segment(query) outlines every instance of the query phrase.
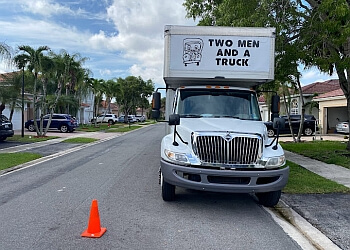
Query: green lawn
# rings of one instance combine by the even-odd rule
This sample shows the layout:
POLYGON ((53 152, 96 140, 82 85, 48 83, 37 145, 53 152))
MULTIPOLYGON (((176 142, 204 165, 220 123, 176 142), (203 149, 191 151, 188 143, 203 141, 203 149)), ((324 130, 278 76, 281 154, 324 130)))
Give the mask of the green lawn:
POLYGON ((285 150, 297 153, 329 164, 334 164, 345 167, 350 169, 350 151, 346 151, 346 145, 344 142, 334 141, 312 141, 308 142, 303 142, 299 143, 289 142, 281 142, 281 145, 285 150))
POLYGON ((287 186, 283 190, 284 193, 301 194, 314 194, 335 193, 350 193, 350 188, 337 183, 320 176, 300 166, 289 161, 287 161, 287 164, 290 168, 290 174, 287 186))
POLYGON ((36 142, 45 141, 47 140, 59 138, 60 137, 54 136, 38 137, 34 136, 24 135, 24 137, 21 137, 21 135, 13 135, 15 136, 6 138, 6 141, 10 141, 25 142, 31 143, 36 142))
POLYGON ((70 143, 89 143, 94 142, 99 140, 94 138, 80 137, 76 137, 74 138, 70 138, 63 141, 61 142, 70 143))
POLYGON ((42 157, 41 156, 40 154, 28 153, 24 152, 20 152, 18 153, 0 153, 0 170, 1 170, 15 166, 31 161, 42 157))

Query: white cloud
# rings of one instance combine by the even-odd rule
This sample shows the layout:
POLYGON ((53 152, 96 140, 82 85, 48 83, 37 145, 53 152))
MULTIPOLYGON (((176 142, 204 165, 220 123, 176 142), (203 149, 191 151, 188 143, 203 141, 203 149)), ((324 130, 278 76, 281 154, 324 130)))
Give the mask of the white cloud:
POLYGON ((125 58, 135 61, 129 70, 132 75, 140 76, 145 79, 152 79, 158 82, 162 82, 162 72, 164 44, 163 39, 163 35, 164 25, 169 24, 194 25, 196 23, 192 20, 185 19, 186 13, 181 1, 167 0, 148 0, 144 1, 136 0, 114 0, 113 4, 107 9, 107 16, 114 24, 119 34, 113 37, 107 37, 100 32, 99 37, 100 41, 105 40, 109 40, 110 48, 121 49, 125 58))
POLYGON ((312 67, 312 68, 305 70, 302 71, 302 76, 300 80, 302 85, 303 86, 317 82, 321 82, 326 81, 332 79, 338 79, 338 77, 336 73, 335 73, 331 76, 328 74, 320 72, 316 67, 312 67))
POLYGON ((50 0, 32 0, 28 1, 23 1, 22 4, 23 9, 28 12, 35 14, 40 14, 40 15, 48 17, 53 15, 64 14, 73 14, 74 12, 69 8, 54 2, 50 0))

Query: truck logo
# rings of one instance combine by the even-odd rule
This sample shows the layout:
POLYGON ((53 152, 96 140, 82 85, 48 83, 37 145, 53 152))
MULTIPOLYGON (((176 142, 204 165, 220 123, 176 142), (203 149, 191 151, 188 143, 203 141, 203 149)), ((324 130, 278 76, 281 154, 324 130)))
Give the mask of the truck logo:
POLYGON ((203 40, 199 38, 187 38, 183 40, 183 62, 186 67, 188 63, 189 64, 196 63, 196 64, 198 67, 202 57, 203 44, 204 46, 203 40))
POLYGON ((233 138, 229 132, 224 136, 225 141, 230 142, 233 138))

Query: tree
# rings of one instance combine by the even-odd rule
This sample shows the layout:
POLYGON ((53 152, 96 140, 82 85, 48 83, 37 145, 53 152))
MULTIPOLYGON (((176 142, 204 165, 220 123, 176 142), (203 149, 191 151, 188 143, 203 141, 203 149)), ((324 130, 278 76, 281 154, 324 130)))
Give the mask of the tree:
MULTIPOLYGON (((118 78, 117 81, 118 86, 118 90, 115 94, 116 99, 123 112, 125 116, 129 115, 133 111, 135 111, 137 106, 141 104, 142 100, 149 97, 152 93, 154 88, 152 80, 144 81, 141 77, 129 76, 124 79, 122 78, 118 78)), ((127 120, 125 118, 125 123, 127 120)))
MULTIPOLYGON (((103 86, 104 80, 100 79, 89 78, 85 80, 87 81, 87 82, 92 89, 93 90, 94 98, 93 116, 94 118, 97 117, 97 113, 99 108, 99 104, 101 103, 103 95, 103 86)), ((97 123, 96 125, 96 119, 94 119, 94 123, 96 127, 97 123)))
POLYGON ((12 61, 12 48, 8 45, 6 43, 0 42, 0 61, 4 61, 5 63, 10 64, 12 61))
MULTIPOLYGON (((3 61, 8 64, 10 64, 12 59, 12 48, 5 43, 0 43, 0 62, 3 61)), ((0 114, 2 114, 2 112, 5 108, 5 102, 2 100, 6 98, 4 98, 2 92, 0 95, 0 114)))
MULTIPOLYGON (((316 66, 322 71, 330 74, 337 73, 341 89, 342 89, 347 100, 347 110, 348 120, 350 120, 350 2, 345 0, 325 0, 321 1, 307 0, 308 5, 300 3, 300 6, 303 10, 305 20, 299 34, 299 40, 303 45, 306 52, 305 56, 300 59, 307 67, 316 66)), ((350 139, 345 149, 350 150, 350 139)))
POLYGON ((118 90, 118 85, 116 81, 112 79, 110 80, 108 80, 102 83, 102 86, 103 92, 106 98, 107 109, 105 111, 105 115, 108 111, 108 113, 111 113, 110 107, 111 101, 113 97, 114 93, 116 93, 118 90))
POLYGON ((3 74, 2 77, 3 79, 0 84, 0 87, 2 91, 2 95, 1 98, 3 103, 9 103, 10 105, 10 115, 9 120, 12 121, 13 114, 16 107, 21 102, 18 102, 18 98, 19 98, 21 94, 22 82, 22 76, 21 72, 13 72, 11 73, 3 74))
POLYGON ((83 70, 81 66, 84 60, 80 59, 81 58, 79 54, 69 55, 65 50, 61 50, 59 54, 56 54, 52 52, 49 53, 50 59, 53 65, 45 64, 50 67, 44 69, 45 74, 48 77, 43 77, 45 80, 45 82, 52 81, 52 91, 51 91, 53 95, 49 97, 50 102, 48 103, 50 107, 49 109, 50 117, 45 130, 44 134, 45 136, 50 126, 51 121, 53 113, 57 110, 60 111, 57 113, 71 113, 70 109, 77 111, 79 104, 72 92, 77 84, 84 79, 84 74, 80 74, 83 70), (62 96, 62 91, 65 87, 66 93, 65 97, 62 96))
MULTIPOLYGON (((36 116, 38 109, 37 89, 39 72, 40 74, 42 71, 42 66, 44 58, 43 52, 49 50, 49 46, 41 46, 37 49, 35 49, 31 47, 26 45, 23 45, 18 47, 19 50, 23 52, 24 53, 20 55, 23 61, 27 62, 27 64, 28 70, 32 72, 34 76, 33 98, 33 114, 34 120, 35 120, 37 116, 36 116)), ((40 132, 36 122, 34 122, 34 126, 38 136, 42 136, 42 129, 41 132, 40 132)), ((42 121, 42 117, 41 115, 41 119, 42 121)))

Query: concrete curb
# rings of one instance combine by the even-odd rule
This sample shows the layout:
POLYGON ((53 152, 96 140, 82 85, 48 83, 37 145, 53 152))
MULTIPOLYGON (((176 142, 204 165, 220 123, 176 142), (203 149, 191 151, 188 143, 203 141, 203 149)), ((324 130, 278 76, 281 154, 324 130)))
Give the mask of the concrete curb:
POLYGON ((308 249, 341 250, 337 245, 332 242, 329 238, 312 225, 300 215, 296 212, 290 207, 281 199, 278 204, 275 208, 264 208, 282 228, 285 232, 289 235, 304 249, 308 249))

